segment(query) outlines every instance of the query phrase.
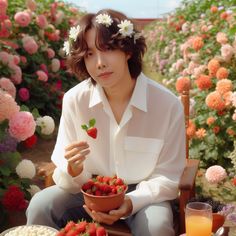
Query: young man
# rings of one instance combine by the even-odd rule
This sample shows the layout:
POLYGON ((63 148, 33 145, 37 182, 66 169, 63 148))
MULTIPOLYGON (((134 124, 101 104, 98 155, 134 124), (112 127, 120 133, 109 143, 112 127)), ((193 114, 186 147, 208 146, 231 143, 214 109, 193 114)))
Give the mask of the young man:
POLYGON ((174 231, 172 225, 172 212, 169 201, 177 197, 179 180, 185 165, 185 136, 184 117, 182 105, 176 96, 162 86, 151 80, 141 73, 142 67, 142 57, 146 49, 145 40, 135 28, 132 22, 124 14, 111 10, 103 10, 95 14, 87 14, 80 21, 79 25, 70 31, 70 42, 68 50, 68 63, 70 70, 80 78, 85 76, 89 78, 80 83, 65 94, 57 142, 51 158, 57 167, 53 176, 56 185, 37 193, 32 199, 27 211, 28 224, 42 224, 58 228, 64 226, 68 220, 73 219, 89 218, 107 224, 111 224, 121 218, 125 218, 127 223, 130 227, 133 235, 138 236, 174 236, 174 231), (115 174, 131 186, 123 204, 119 209, 111 211, 107 214, 99 212, 90 211, 84 204, 80 189, 83 183, 93 175, 104 175, 111 176, 115 174), (96 118, 96 127, 99 131, 96 139, 90 138, 80 126, 93 118, 96 118))

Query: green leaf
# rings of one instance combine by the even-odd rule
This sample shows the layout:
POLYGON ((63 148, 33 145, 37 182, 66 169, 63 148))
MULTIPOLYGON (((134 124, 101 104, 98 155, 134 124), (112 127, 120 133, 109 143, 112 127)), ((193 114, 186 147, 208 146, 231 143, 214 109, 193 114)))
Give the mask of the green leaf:
POLYGON ((39 112, 37 108, 35 108, 32 110, 32 114, 35 120, 36 119, 40 117, 40 116, 39 112))
POLYGON ((9 167, 5 166, 0 166, 0 173, 4 176, 10 176, 11 173, 11 169, 9 167))
POLYGON ((87 131, 88 129, 87 125, 81 125, 82 129, 83 129, 87 131))
POLYGON ((21 111, 25 111, 30 112, 29 108, 25 105, 21 105, 20 110, 21 111))
POLYGON ((93 118, 94 119, 89 120, 89 127, 94 127, 94 126, 96 122, 97 121, 93 118))

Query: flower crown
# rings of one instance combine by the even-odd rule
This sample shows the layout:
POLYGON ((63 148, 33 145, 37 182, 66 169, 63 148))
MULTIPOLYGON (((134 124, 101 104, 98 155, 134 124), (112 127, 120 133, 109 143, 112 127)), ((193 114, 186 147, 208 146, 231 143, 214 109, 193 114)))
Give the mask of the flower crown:
MULTIPOLYGON (((136 43, 136 40, 140 38, 141 37, 141 33, 135 32, 133 23, 129 20, 123 20, 117 25, 119 29, 118 33, 119 32, 123 37, 130 37, 134 36, 134 43, 136 43)), ((72 42, 72 41, 76 41, 78 35, 80 31, 80 27, 78 24, 76 27, 72 27, 69 32, 69 40, 65 42, 64 41, 64 45, 63 50, 65 51, 66 55, 69 55, 72 42)), ((106 14, 100 14, 96 16, 96 20, 95 21, 99 24, 101 24, 107 27, 109 27, 112 25, 113 21, 113 20, 110 15, 106 14)))

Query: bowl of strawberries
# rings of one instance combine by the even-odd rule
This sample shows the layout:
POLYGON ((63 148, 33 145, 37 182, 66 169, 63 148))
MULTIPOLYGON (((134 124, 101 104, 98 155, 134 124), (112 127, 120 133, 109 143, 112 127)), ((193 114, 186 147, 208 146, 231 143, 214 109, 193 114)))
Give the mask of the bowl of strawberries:
POLYGON ((107 236, 108 234, 105 228, 99 224, 94 222, 90 222, 84 221, 82 220, 77 223, 72 221, 69 221, 64 228, 63 227, 60 231, 55 234, 55 236, 107 236))
POLYGON ((94 178, 90 179, 82 185, 81 191, 83 194, 84 200, 87 207, 91 210, 93 210, 99 212, 108 212, 112 210, 116 209, 120 207, 124 201, 125 195, 126 190, 127 191, 128 187, 125 183, 124 180, 116 176, 101 176, 99 175, 94 178))

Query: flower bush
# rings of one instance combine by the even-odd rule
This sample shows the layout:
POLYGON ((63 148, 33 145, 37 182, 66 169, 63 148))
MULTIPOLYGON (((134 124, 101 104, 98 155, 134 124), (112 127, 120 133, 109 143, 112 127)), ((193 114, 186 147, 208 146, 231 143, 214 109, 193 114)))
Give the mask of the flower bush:
POLYGON ((234 142, 236 135, 236 94, 235 90, 236 84, 236 66, 235 62, 236 48, 236 40, 235 36, 236 28, 236 10, 233 1, 200 0, 190 1, 185 0, 177 10, 167 15, 162 19, 148 26, 145 31, 149 48, 144 60, 150 65, 152 70, 156 71, 162 75, 161 82, 177 94, 187 88, 191 88, 190 95, 195 104, 191 115, 187 132, 190 139, 190 157, 201 159, 200 166, 203 168, 207 168, 213 165, 220 165, 224 167, 230 175, 236 176, 234 165, 235 161, 235 154, 233 160, 231 153, 234 149, 234 142))
POLYGON ((82 13, 76 8, 69 4, 63 2, 51 0, 40 1, 30 0, 16 0, 14 1, 0 0, 1 9, 0 16, 0 78, 2 78, 2 83, 0 83, 0 87, 4 87, 10 90, 6 81, 7 78, 14 83, 16 87, 16 91, 12 91, 19 105, 25 105, 31 110, 37 108, 40 114, 52 116, 57 121, 60 115, 61 103, 64 92, 76 84, 79 81, 66 70, 65 61, 65 54, 62 49, 64 40, 67 36, 67 31, 71 26, 75 25, 82 13))

